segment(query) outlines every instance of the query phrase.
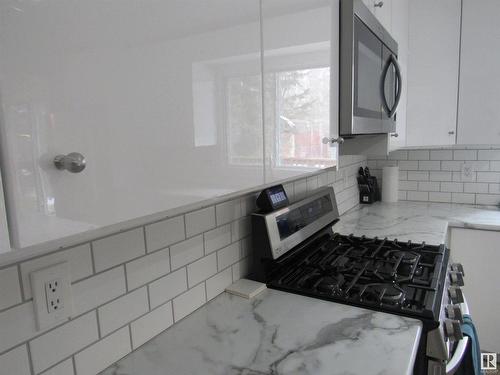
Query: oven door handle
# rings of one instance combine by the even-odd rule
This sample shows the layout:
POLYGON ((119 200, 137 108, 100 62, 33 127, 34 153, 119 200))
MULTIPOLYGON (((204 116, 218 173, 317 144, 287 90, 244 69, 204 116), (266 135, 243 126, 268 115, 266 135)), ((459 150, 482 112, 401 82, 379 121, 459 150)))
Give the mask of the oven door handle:
POLYGON ((399 104, 401 98, 402 88, 402 81, 401 70, 396 58, 395 55, 391 54, 390 57, 385 66, 382 73, 381 88, 382 103, 388 117, 391 118, 393 117, 399 104), (388 72, 391 65, 393 65, 395 70, 396 78, 395 82, 397 90, 395 100, 391 109, 389 107, 385 93, 385 84, 387 77, 388 72))
MULTIPOLYGON (((457 371, 461 364, 465 355, 468 343, 469 343, 469 337, 465 336, 458 342, 455 352, 452 357, 448 362, 446 366, 446 375, 450 375, 455 373, 457 371)), ((464 301, 461 305, 462 315, 468 315, 470 314, 467 302, 464 295, 464 301)))

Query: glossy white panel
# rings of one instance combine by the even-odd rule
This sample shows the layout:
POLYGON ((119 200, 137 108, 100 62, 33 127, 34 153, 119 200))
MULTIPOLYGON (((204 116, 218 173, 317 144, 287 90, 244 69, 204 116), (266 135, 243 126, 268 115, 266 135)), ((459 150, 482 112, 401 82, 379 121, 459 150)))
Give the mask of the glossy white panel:
POLYGON ((321 142, 323 137, 334 137, 338 132, 338 96, 339 0, 294 1, 274 0, 267 0, 262 3, 263 26, 264 110, 265 168, 267 183, 326 167, 336 165, 337 149, 321 142))
MULTIPOLYGON (((92 0, 73 2, 58 0, 26 1, 4 1, 0 3, 0 97, 2 108, 2 154, 14 243, 16 247, 25 247, 263 184, 259 0, 166 1, 148 0, 92 0), (80 175, 56 170, 51 163, 55 155, 78 151, 86 156, 87 167, 80 175)), ((295 34, 310 28, 302 23, 295 34)), ((318 42, 307 37, 300 45, 318 42)))

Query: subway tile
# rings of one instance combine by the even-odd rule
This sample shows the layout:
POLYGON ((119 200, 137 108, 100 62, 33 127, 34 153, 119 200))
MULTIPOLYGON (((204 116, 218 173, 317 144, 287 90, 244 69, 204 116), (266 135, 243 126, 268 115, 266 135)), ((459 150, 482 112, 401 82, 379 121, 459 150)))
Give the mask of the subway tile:
MULTIPOLYGON (((328 184, 332 184, 336 181, 336 177, 337 171, 335 171, 329 170, 327 174, 328 178, 328 184)), ((293 184, 291 183, 290 184, 293 188, 293 184)), ((288 195, 288 192, 287 193, 288 195)))
POLYGON ((408 171, 401 171, 400 169, 399 174, 399 180, 408 180, 408 171))
POLYGON ((464 192, 467 193, 488 193, 488 184, 486 183, 464 183, 464 192))
POLYGON ((148 225, 145 227, 146 235, 147 251, 149 252, 164 248, 170 245, 181 241, 186 238, 185 231, 184 216, 181 215, 176 217, 165 220, 148 225))
POLYGON ((231 267, 232 269, 233 282, 240 279, 245 277, 250 273, 251 265, 251 257, 246 257, 248 258, 243 259, 236 263, 231 267))
POLYGON ((451 181, 452 179, 452 172, 442 171, 430 171, 429 178, 430 181, 451 181))
POLYGON ((0 313, 0 353, 31 338, 37 334, 33 305, 32 301, 11 308, 0 313))
POLYGON ((452 150, 431 150, 430 153, 430 160, 452 160, 453 158, 453 154, 452 150))
POLYGON ((408 160, 408 151, 402 150, 395 150, 397 151, 392 151, 388 156, 389 159, 392 160, 408 160))
POLYGON ((479 150, 478 153, 478 160, 500 160, 500 150, 479 150))
POLYGON ((99 308, 98 311, 99 321, 101 336, 105 336, 111 332, 123 326, 142 315, 148 312, 149 308, 148 303, 147 291, 146 287, 143 287, 125 295, 99 308))
POLYGON ((72 286, 75 314, 76 315, 80 314, 103 304, 125 293, 126 291, 124 268, 120 266, 77 283, 72 286))
POLYGON ((295 181, 294 184, 294 200, 297 201, 306 197, 307 193, 307 183, 306 179, 300 179, 302 180, 295 181))
POLYGON ((10 267, 0 270, 0 310, 2 310, 22 302, 21 289, 20 287, 17 266, 10 267))
POLYGON ((46 369, 85 347, 98 339, 98 333, 96 315, 95 310, 89 313, 69 322, 30 341, 30 348, 33 366, 36 373, 40 372, 46 369))
POLYGON ((422 182, 418 182, 418 190, 421 191, 439 191, 440 189, 440 182, 434 182, 420 181, 422 182))
POLYGON ((407 174, 407 180, 416 181, 425 181, 429 180, 429 172, 427 171, 408 171, 407 174))
POLYGON ((474 204, 475 202, 475 194, 463 193, 452 193, 452 201, 453 203, 470 204, 474 204))
POLYGON ((398 161, 394 160, 377 160, 376 164, 376 168, 379 169, 390 166, 396 166, 398 165, 398 161))
POLYGON ((74 375, 73 362, 71 358, 70 358, 66 360, 53 367, 46 371, 39 375, 74 375))
POLYGON ((477 172, 477 182, 497 183, 500 183, 500 173, 498 172, 477 172))
POLYGON ((398 200, 403 201, 405 201, 407 198, 407 192, 405 191, 399 190, 398 193, 398 200))
POLYGON ((477 150, 454 150, 453 153, 453 159, 456 160, 477 160, 477 150))
POLYGON ((306 179, 306 188, 308 192, 310 192, 316 190, 318 187, 318 180, 317 176, 311 176, 306 179))
POLYGON ((187 281, 186 268, 181 268, 181 269, 165 276, 155 281, 149 285, 149 289, 151 308, 154 308, 177 296, 186 290, 187 290, 187 281))
POLYGON ((226 224, 226 225, 219 227, 205 233, 204 234, 204 242, 205 254, 208 254, 228 245, 231 243, 231 224, 226 224))
POLYGON ((142 257, 126 264, 126 273, 128 289, 131 290, 141 286, 170 272, 170 252, 168 248, 167 249, 161 250, 142 257))
POLYGON ((500 195, 484 194, 476 194, 476 204, 481 205, 498 205, 500 202, 500 195))
POLYGON ((328 183, 328 174, 325 172, 324 172, 318 175, 318 187, 323 187, 327 185, 328 183))
POLYGON ((134 350, 142 345, 171 326, 173 322, 172 302, 168 302, 133 322, 131 323, 132 343, 134 350))
MULTIPOLYGON (((489 184, 489 188, 487 192, 491 193, 492 194, 500 194, 500 184, 489 184)), ((486 193, 485 191, 484 193, 486 193)))
POLYGON ((500 172, 500 161, 491 161, 490 164, 490 171, 496 171, 500 172))
POLYGON ((245 237, 251 233, 251 222, 250 217, 244 217, 231 223, 231 228, 232 242, 236 241, 245 237))
POLYGON ((26 345, 22 345, 0 356, 0 375, 31 375, 29 364, 29 360, 26 345))
POLYGON ((251 254, 252 250, 253 242, 252 244, 252 239, 250 236, 245 238, 240 241, 240 259, 248 256, 251 254))
POLYGON ((428 201, 429 193, 427 192, 412 191, 408 191, 407 194, 407 200, 414 201, 428 201))
POLYGON ((429 195, 429 201, 434 202, 440 202, 447 203, 451 202, 451 193, 447 192, 430 192, 429 195))
POLYGON ((418 161, 413 161, 407 160, 409 161, 399 161, 398 164, 400 170, 418 170, 418 161))
POLYGON ((171 246, 170 250, 171 260, 171 265, 172 269, 177 269, 195 260, 200 258, 204 255, 203 242, 203 235, 200 235, 184 241, 175 245, 171 246))
POLYGON ((142 228, 139 228, 121 233, 92 242, 96 273, 110 268, 145 254, 144 232, 142 228))
POLYGON ((468 166, 471 166, 473 171, 490 171, 490 162, 488 161, 468 161, 464 163, 468 166))
MULTIPOLYGON (((283 185, 285 192, 287 196, 290 201, 293 201, 294 195, 294 186, 293 182, 288 183, 283 185)), ((335 177, 333 174, 333 178, 335 178, 335 177)))
POLYGON ((199 234, 214 228, 215 226, 215 206, 205 208, 192 212, 185 214, 186 232, 186 236, 189 237, 199 234))
POLYGON ((463 192, 463 183, 453 182, 441 182, 441 191, 444 192, 463 192))
MULTIPOLYGON (((257 210, 256 201, 258 194, 254 193, 242 198, 241 201, 241 215, 244 216, 249 215, 257 210)), ((292 196, 288 198, 293 201, 293 193, 292 196)), ((293 187, 293 182, 286 185, 292 185, 293 187)), ((288 190, 287 193, 288 195, 288 190)))
POLYGON ((85 244, 65 250, 60 251, 44 256, 30 260, 21 263, 21 273, 25 298, 30 300, 31 294, 30 273, 37 270, 59 263, 66 261, 69 263, 70 269, 70 274, 72 282, 76 281, 89 276, 93 273, 92 260, 90 248, 90 244, 85 244))
POLYGON ((225 288, 232 284, 232 268, 228 268, 208 279, 206 282, 207 300, 211 300, 217 296, 221 293, 224 292, 225 288))
POLYGON ((188 282, 188 287, 192 287, 202 281, 205 280, 217 272, 217 254, 213 253, 192 263, 187 266, 188 282))
POLYGON ((416 181, 399 181, 399 190, 418 190, 418 182, 416 181))
POLYGON ((410 150, 408 153, 408 160, 429 160, 429 150, 410 150))
POLYGON ((173 301, 174 321, 176 322, 180 320, 194 311, 200 307, 206 302, 205 286, 204 282, 176 297, 173 301))
POLYGON ((439 161, 419 161, 419 170, 435 170, 433 171, 440 170, 441 168, 441 162, 439 161))
POLYGON ((442 161, 441 164, 441 170, 444 171, 461 171, 462 165, 465 163, 462 161, 442 161))
POLYGON ((240 252, 240 243, 236 242, 218 251, 217 252, 217 257, 218 269, 219 271, 235 263, 239 260, 240 252))
POLYGON ((131 352, 129 328, 127 326, 101 340, 79 353, 75 355, 75 367, 78 375, 95 375, 125 356, 131 352))

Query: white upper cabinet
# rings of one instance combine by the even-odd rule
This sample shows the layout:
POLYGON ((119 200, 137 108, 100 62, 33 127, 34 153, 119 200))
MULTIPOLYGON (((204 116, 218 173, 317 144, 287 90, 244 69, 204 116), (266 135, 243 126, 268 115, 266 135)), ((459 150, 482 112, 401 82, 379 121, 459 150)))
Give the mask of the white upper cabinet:
POLYGON ((266 0, 262 2, 264 91, 265 168, 266 182, 271 182, 313 171, 321 168, 335 166, 337 159, 337 147, 321 143, 324 137, 338 137, 339 7, 339 0, 266 0))
POLYGON ((459 102, 458 121, 458 144, 500 144, 500 23, 498 18, 500 14, 500 0, 463 0, 462 31, 459 102))
POLYGON ((409 47, 407 125, 407 146, 451 145, 455 143, 456 133, 460 32, 460 20, 461 4, 460 0, 421 0, 417 1, 409 1, 410 16, 409 21, 409 47))

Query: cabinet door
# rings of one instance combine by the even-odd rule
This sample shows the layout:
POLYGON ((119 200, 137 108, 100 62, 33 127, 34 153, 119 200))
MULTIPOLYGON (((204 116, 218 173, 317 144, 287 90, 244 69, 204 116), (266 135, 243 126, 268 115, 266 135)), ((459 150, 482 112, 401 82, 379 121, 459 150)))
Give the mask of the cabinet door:
POLYGON ((407 128, 407 146, 450 145, 455 143, 456 131, 459 58, 460 18, 461 0, 420 0, 409 2, 409 48, 408 81, 407 128))
POLYGON ((266 183, 337 165, 337 147, 321 142, 324 137, 338 137, 338 98, 339 0, 267 0, 262 2, 263 35, 264 101, 265 172, 266 183))
POLYGON ((463 263, 465 275, 465 286, 462 288, 469 304, 472 319, 477 327, 481 349, 485 351, 500 352, 500 334, 498 322, 498 313, 500 309, 500 284, 498 280, 498 265, 500 261, 500 232, 463 229, 452 229, 450 248, 452 261, 463 263))
POLYGON ((500 14, 500 0, 463 0, 462 27, 461 60, 460 71, 460 91, 458 118, 458 144, 500 144, 500 76, 499 72, 500 62, 500 23, 498 18, 500 14))

